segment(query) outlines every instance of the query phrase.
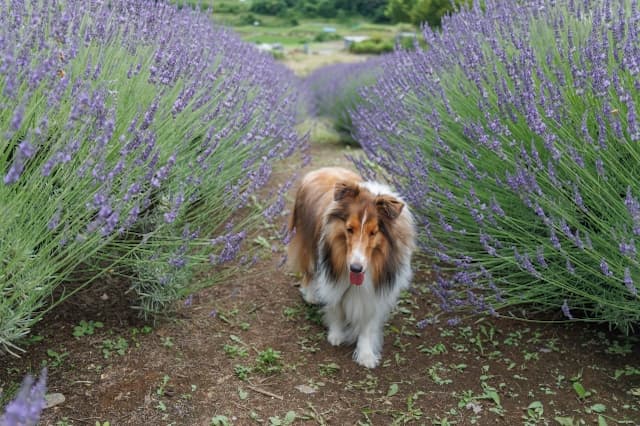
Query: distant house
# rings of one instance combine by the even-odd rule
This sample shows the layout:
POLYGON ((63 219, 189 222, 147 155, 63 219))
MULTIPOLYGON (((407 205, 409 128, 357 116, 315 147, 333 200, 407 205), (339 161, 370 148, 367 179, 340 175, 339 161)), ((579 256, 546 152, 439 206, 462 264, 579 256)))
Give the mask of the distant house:
POLYGON ((272 51, 273 49, 273 48, 270 44, 266 43, 261 43, 257 45, 258 50, 265 51, 272 51))
POLYGON ((327 27, 323 27, 323 32, 328 33, 334 33, 336 32, 336 28, 332 27, 325 26, 327 27))
POLYGON ((410 38, 415 39, 417 38, 417 34, 414 32, 401 32, 397 34, 398 39, 399 38, 410 38))
POLYGON ((368 36, 346 36, 343 38, 344 42, 344 48, 348 50, 350 46, 354 43, 358 43, 369 39, 371 38, 368 36))

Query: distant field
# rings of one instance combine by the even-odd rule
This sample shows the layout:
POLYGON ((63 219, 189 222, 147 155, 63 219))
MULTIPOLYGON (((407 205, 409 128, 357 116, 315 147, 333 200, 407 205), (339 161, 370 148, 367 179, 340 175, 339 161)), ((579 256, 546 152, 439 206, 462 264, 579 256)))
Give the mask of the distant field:
MULTIPOLYGON (((245 25, 233 27, 245 41, 258 44, 270 44, 279 43, 283 46, 284 52, 283 62, 297 74, 303 76, 320 67, 339 62, 354 62, 367 59, 368 55, 354 55, 345 49, 343 37, 348 36, 366 36, 385 40, 394 38, 400 32, 413 30, 401 25, 380 25, 354 19, 349 22, 321 21, 317 19, 300 20, 296 26, 277 21, 278 18, 269 17, 268 25, 245 25), (332 33, 328 33, 324 30, 329 27, 336 30, 332 33), (308 52, 305 54, 305 45, 308 52)), ((218 20, 221 15, 214 12, 214 19, 218 20)))
MULTIPOLYGON (((233 25, 234 29, 247 41, 259 43, 271 43, 278 42, 284 45, 291 45, 317 42, 323 38, 330 40, 331 38, 340 40, 345 36, 360 36, 377 37, 385 39, 393 39, 397 33, 408 30, 406 26, 373 24, 354 20, 346 23, 334 22, 327 20, 322 22, 316 19, 300 20, 297 25, 291 25, 278 18, 267 17, 271 19, 263 20, 260 25, 233 25), (332 28, 336 31, 332 33, 324 31, 328 28, 332 28)), ((221 23, 225 22, 224 14, 218 14, 214 11, 213 16, 215 20, 221 23)))
POLYGON ((178 5, 199 6, 212 16, 213 20, 220 24, 232 27, 245 41, 257 44, 282 44, 283 50, 278 57, 299 75, 305 75, 319 67, 338 62, 353 62, 367 59, 367 55, 354 55, 345 50, 343 40, 344 36, 364 36, 386 40, 393 40, 399 32, 414 32, 415 28, 407 24, 394 25, 374 24, 363 18, 353 17, 342 19, 301 18, 295 19, 257 14, 250 12, 251 0, 173 0, 178 5))
POLYGON ((294 71, 294 73, 300 76, 305 76, 317 68, 336 63, 356 62, 365 60, 370 56, 362 55, 355 55, 343 50, 338 50, 332 51, 328 49, 316 51, 312 49, 313 54, 306 54, 295 51, 287 53, 282 61, 288 67, 294 71))

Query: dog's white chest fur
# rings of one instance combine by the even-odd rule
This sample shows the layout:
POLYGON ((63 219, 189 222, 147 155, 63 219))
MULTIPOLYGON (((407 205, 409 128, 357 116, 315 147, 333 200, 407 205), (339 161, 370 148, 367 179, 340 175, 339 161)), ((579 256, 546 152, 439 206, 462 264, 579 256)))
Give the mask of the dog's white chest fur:
POLYGON ((301 289, 305 300, 311 303, 323 302, 323 320, 328 329, 327 340, 332 345, 350 344, 357 342, 353 357, 357 363, 368 368, 375 368, 380 362, 383 340, 383 326, 389 314, 396 305, 400 291, 408 287, 411 277, 411 271, 408 265, 399 272, 398 284, 384 293, 377 293, 368 277, 361 286, 350 285, 346 278, 339 283, 330 282, 325 274, 319 274, 318 279, 313 282, 309 289, 301 289))

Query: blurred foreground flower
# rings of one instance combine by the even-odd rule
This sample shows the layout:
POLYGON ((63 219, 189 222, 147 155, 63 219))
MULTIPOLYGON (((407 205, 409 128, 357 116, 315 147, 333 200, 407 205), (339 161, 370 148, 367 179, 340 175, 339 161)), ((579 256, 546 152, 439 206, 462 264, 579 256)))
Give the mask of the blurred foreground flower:
POLYGON ((42 370, 40 377, 36 383, 32 376, 26 376, 14 400, 9 403, 4 409, 4 413, 0 418, 0 426, 33 426, 37 425, 42 411, 46 405, 45 396, 46 390, 47 372, 46 368, 42 370))

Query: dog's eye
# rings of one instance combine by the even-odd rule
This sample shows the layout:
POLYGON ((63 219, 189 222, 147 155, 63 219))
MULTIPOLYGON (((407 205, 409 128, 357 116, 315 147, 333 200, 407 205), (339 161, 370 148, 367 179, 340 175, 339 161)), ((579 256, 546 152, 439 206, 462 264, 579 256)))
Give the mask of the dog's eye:
POLYGON ((376 229, 375 231, 371 231, 370 234, 371 237, 375 236, 378 232, 376 229))
POLYGON ((352 227, 348 227, 347 230, 347 231, 349 234, 353 234, 354 231, 352 227))

